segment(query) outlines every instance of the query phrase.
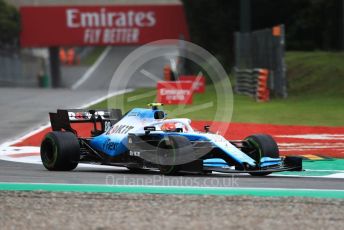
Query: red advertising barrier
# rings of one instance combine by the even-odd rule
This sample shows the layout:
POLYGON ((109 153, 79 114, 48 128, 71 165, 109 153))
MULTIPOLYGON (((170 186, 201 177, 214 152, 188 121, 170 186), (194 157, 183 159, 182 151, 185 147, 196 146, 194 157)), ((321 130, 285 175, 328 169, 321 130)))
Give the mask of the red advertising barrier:
POLYGON ((21 7, 20 11, 21 17, 21 46, 26 47, 69 46, 95 45, 123 45, 144 44, 153 41, 163 39, 178 39, 181 35, 188 41, 189 35, 182 3, 170 5, 123 5, 101 6, 50 6, 28 7, 21 7))
POLYGON ((204 93, 205 91, 205 85, 206 81, 204 76, 186 75, 181 75, 183 76, 179 76, 179 80, 182 81, 192 81, 193 83, 193 88, 194 92, 199 93, 204 93))
POLYGON ((193 92, 192 88, 193 84, 191 81, 159 81, 157 84, 157 101, 161 103, 168 104, 192 104, 193 92))

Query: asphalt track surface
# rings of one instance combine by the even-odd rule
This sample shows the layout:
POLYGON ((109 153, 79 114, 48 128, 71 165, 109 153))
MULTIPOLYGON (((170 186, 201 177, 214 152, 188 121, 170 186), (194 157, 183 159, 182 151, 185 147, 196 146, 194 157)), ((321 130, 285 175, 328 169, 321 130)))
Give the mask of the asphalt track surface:
MULTIPOLYGON (((76 90, 62 89, 15 88, 0 88, 0 144, 8 140, 24 134, 40 125, 48 122, 48 113, 54 111, 59 108, 78 108, 110 93, 115 93, 108 89, 111 82, 115 71, 125 58, 137 47, 131 46, 125 46, 123 47, 111 47, 105 58, 99 64, 84 82, 78 86, 76 90)), ((163 67, 170 61, 164 57, 159 59, 153 59, 141 67, 158 78, 157 79, 151 79, 140 73, 141 69, 135 72, 128 83, 116 89, 123 90, 130 88, 153 87, 156 85, 156 80, 163 78, 163 67)), ((87 71, 82 67, 67 67, 62 68, 62 83, 71 85, 75 84, 80 76, 87 71)))
MULTIPOLYGON (((123 77, 129 79, 127 83, 123 85, 123 80, 114 78, 114 74, 117 69, 122 63, 123 60, 132 52, 138 47, 134 46, 126 46, 107 48, 106 55, 102 61, 96 67, 94 72, 92 72, 84 82, 76 87, 77 90, 108 90, 111 82, 115 85, 115 88, 120 90, 128 88, 151 87, 155 87, 157 80, 163 79, 163 69, 166 64, 170 64, 169 53, 176 52, 176 47, 172 45, 168 46, 164 46, 164 49, 160 52, 162 52, 161 57, 155 58, 148 60, 140 66, 140 68, 135 71, 129 76, 125 76, 123 77), (143 70, 147 71, 154 78, 148 77, 140 72, 143 70)), ((133 66, 130 63, 129 66, 133 66)))
POLYGON ((82 91, 77 91, 77 92, 65 89, 50 90, 44 89, 20 88, 0 88, 0 131, 0 143, 1 143, 26 133, 39 126, 48 122, 48 113, 54 111, 58 108, 77 108, 104 96, 108 93, 102 90, 82 91))
MULTIPOLYGON (((243 175, 220 174, 206 175, 196 175, 162 176, 157 172, 148 172, 145 174, 134 174, 125 169, 119 168, 107 168, 103 169, 95 168, 86 168, 78 167, 75 171, 69 172, 49 172, 40 165, 16 163, 4 161, 0 161, 0 182, 48 183, 89 184, 105 184, 109 183, 119 185, 153 185, 176 186, 219 187, 240 187, 263 188, 294 188, 317 189, 329 189, 344 190, 344 186, 343 179, 318 178, 304 177, 288 177, 284 176, 278 177, 271 176, 265 177, 255 177, 243 175)), ((11 138, 23 134, 30 129, 47 121, 47 113, 58 108, 69 108, 82 105, 88 102, 93 98, 102 97, 107 91, 107 87, 112 77, 114 72, 123 58, 133 50, 133 47, 120 47, 111 49, 108 55, 91 76, 75 91, 65 90, 12 89, 0 88, 0 118, 0 127, 1 131, 0 136, 0 143, 4 142, 7 138, 11 138)), ((149 64, 152 72, 157 76, 166 59, 159 63, 157 62, 149 64)), ((134 79, 130 84, 131 87, 141 87, 143 81, 134 79)), ((155 84, 153 80, 147 84, 155 84)))
POLYGON ((344 186, 343 179, 328 178, 292 177, 288 177, 284 176, 280 177, 271 176, 263 177, 254 177, 242 174, 213 174, 209 175, 181 174, 174 176, 162 176, 156 171, 148 171, 143 174, 136 174, 131 172, 124 168, 117 167, 97 168, 92 168, 79 167, 75 170, 70 172, 55 172, 47 171, 42 165, 15 163, 14 162, 0 161, 0 182, 37 183, 51 183, 74 184, 88 184, 111 185, 136 185, 159 186, 218 187, 249 188, 289 188, 312 189, 323 189, 344 190, 344 186))

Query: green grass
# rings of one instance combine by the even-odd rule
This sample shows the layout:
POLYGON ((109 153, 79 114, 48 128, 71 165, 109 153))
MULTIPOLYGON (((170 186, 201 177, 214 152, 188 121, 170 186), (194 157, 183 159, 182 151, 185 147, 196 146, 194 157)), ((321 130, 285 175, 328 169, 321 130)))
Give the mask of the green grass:
MULTIPOLYGON (((286 61, 288 67, 289 95, 288 99, 273 99, 269 102, 265 103, 258 103, 246 96, 234 95, 234 104, 232 121, 237 122, 267 123, 276 124, 310 125, 323 126, 344 126, 344 65, 342 65, 344 58, 344 53, 314 52, 287 52, 286 61)), ((170 117, 187 117, 196 120, 220 120, 215 118, 215 113, 230 113, 228 106, 216 106, 217 101, 215 89, 213 85, 208 85, 205 94, 198 94, 194 95, 194 101, 193 105, 183 107, 173 106, 164 106, 170 117), (213 101, 213 106, 208 108, 188 112, 188 109, 213 101)), ((140 89, 135 91, 112 99, 93 106, 93 108, 120 107, 125 111, 137 107, 144 107, 148 103, 155 101, 155 89, 140 89), (136 98, 139 96, 146 96, 142 98, 136 98)))
POLYGON ((95 47, 90 54, 88 54, 85 58, 81 60, 81 65, 83 65, 90 66, 94 64, 98 58, 102 53, 104 51, 105 47, 95 47))
POLYGON ((287 73, 289 85, 289 91, 292 96, 309 96, 328 97, 330 98, 335 97, 339 97, 343 99, 342 106, 344 105, 344 52, 287 52, 286 61, 288 71, 287 73))
POLYGON ((287 99, 276 99, 266 103, 257 103, 244 96, 235 96, 233 121, 238 122, 270 123, 273 124, 301 125, 324 126, 344 126, 344 112, 343 99, 338 97, 328 98, 330 97, 324 98, 318 96, 312 97, 291 97, 287 99))

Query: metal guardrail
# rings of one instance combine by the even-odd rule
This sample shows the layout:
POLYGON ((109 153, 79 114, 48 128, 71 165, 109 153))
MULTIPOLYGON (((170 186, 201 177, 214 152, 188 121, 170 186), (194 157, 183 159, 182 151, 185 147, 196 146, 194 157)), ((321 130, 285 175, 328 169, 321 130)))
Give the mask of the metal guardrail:
POLYGON ((41 76, 44 69, 43 59, 27 54, 21 53, 17 51, 10 51, 0 50, 0 86, 30 87, 39 87, 39 76, 41 76))

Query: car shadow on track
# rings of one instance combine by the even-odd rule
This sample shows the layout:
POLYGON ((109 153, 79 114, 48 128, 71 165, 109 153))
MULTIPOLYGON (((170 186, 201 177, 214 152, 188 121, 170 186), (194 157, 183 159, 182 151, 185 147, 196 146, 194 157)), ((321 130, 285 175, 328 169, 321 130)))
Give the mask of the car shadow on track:
POLYGON ((253 176, 249 175, 246 173, 219 173, 215 172, 211 173, 201 173, 185 172, 181 172, 171 175, 164 175, 159 172, 160 171, 154 170, 147 170, 143 172, 137 173, 139 172, 133 172, 125 168, 121 169, 108 169, 110 168, 102 169, 101 169, 78 168, 75 172, 95 173, 104 174, 112 174, 136 176, 158 176, 171 177, 171 178, 175 177, 179 177, 200 178, 225 178, 229 177, 250 178, 297 178, 299 177, 288 176, 284 176, 278 177, 269 175, 267 176, 253 176))

